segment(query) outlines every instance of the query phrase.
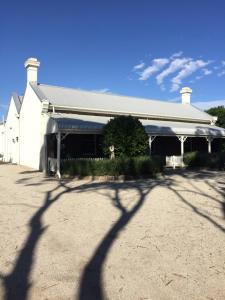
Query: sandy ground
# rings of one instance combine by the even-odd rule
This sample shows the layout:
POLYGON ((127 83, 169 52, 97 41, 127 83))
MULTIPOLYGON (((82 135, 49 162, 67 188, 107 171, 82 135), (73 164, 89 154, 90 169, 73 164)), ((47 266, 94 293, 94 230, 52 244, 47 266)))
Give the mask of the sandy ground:
POLYGON ((39 299, 64 299, 84 300, 123 299, 129 300, 208 299, 225 299, 225 207, 224 203, 225 179, 224 173, 208 172, 195 173, 191 172, 172 174, 167 174, 165 178, 124 183, 120 182, 109 183, 97 181, 60 181, 44 178, 42 174, 29 169, 11 165, 0 165, 0 299, 10 300, 39 299))

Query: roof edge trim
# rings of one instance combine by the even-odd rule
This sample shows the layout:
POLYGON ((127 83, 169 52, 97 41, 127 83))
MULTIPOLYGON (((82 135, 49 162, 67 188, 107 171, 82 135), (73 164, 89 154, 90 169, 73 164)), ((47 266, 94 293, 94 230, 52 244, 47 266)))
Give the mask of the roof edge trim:
POLYGON ((35 82, 29 82, 29 84, 41 102, 42 101, 47 99, 47 98, 42 91, 38 88, 38 84, 35 82))
POLYGON ((169 116, 149 115, 147 114, 138 114, 134 112, 128 112, 130 113, 119 111, 109 111, 103 110, 97 109, 99 110, 91 109, 87 109, 83 108, 66 106, 55 105, 49 104, 49 109, 55 110, 53 111, 66 112, 64 111, 71 112, 82 112, 82 114, 86 114, 112 117, 122 115, 127 115, 125 116, 131 115, 138 118, 143 119, 167 120, 187 122, 186 121, 193 123, 197 123, 196 122, 204 124, 210 124, 211 120, 207 119, 199 119, 181 118, 178 116, 171 117, 169 116))

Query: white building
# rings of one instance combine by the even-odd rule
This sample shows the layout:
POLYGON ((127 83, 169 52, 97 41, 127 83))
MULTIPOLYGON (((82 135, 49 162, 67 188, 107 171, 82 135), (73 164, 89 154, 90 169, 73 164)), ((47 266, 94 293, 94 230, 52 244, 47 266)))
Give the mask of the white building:
POLYGON ((11 99, 10 100, 6 119, 7 121, 8 122, 3 122, 0 126, 1 137, 0 144, 0 153, 4 154, 4 160, 10 162, 19 164, 19 131, 20 121, 19 123, 20 110, 22 101, 22 97, 17 95, 16 93, 12 93, 11 99))
POLYGON ((182 88, 181 93, 181 103, 175 103, 116 95, 98 93, 37 83, 38 68, 40 64, 36 58, 30 58, 24 63, 27 70, 27 83, 23 98, 13 93, 9 106, 6 122, 0 126, 1 137, 0 142, 0 151, 3 155, 5 161, 9 161, 40 170, 46 170, 50 161, 56 161, 58 173, 60 172, 60 160, 76 157, 94 157, 101 156, 100 141, 103 127, 110 118, 120 115, 131 115, 138 118, 144 126, 149 136, 150 152, 168 155, 183 155, 185 148, 189 151, 194 150, 212 151, 212 147, 216 147, 217 140, 225 137, 225 129, 215 126, 215 118, 191 105, 190 98, 192 92, 191 88, 182 88))

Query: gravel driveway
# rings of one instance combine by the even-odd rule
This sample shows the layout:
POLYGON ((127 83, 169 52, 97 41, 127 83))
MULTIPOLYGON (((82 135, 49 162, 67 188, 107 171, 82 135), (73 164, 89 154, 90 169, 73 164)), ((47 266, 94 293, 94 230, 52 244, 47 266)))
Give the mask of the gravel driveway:
POLYGON ((43 177, 43 174, 26 168, 13 165, 0 165, 0 289, 0 299, 9 300, 41 299, 112 300, 146 300, 193 299, 225 300, 225 294, 225 173, 207 172, 170 172, 164 178, 129 182, 73 181, 59 181, 43 177))

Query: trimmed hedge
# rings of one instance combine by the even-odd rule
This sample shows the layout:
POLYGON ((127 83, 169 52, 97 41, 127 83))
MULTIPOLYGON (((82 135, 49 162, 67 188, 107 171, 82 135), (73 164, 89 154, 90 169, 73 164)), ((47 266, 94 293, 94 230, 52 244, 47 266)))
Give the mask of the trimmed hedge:
POLYGON ((190 168, 203 168, 217 170, 225 170, 225 152, 211 153, 190 152, 189 152, 184 154, 184 163, 190 168))
POLYGON ((159 156, 150 157, 146 156, 141 157, 127 158, 108 159, 100 160, 87 160, 83 159, 66 161, 62 162, 61 169, 62 175, 67 176, 78 176, 82 177, 87 176, 115 176, 124 175, 128 177, 154 177, 157 173, 162 172, 164 164, 164 160, 159 156))

